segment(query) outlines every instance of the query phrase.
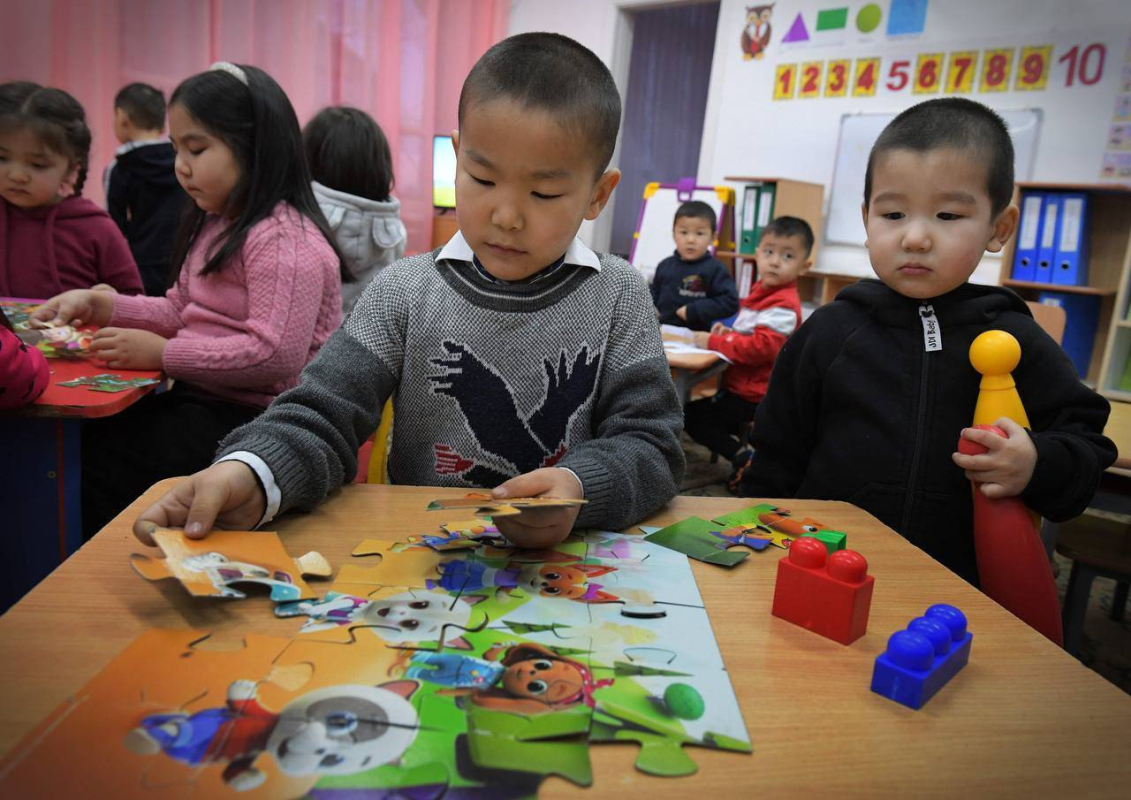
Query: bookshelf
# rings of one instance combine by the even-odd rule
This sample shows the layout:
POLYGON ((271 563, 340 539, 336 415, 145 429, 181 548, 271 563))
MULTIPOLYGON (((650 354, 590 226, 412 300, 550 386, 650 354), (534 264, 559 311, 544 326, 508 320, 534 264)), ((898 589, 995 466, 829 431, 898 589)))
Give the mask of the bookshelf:
POLYGON ((1131 323, 1128 318, 1131 289, 1128 278, 1131 267, 1131 186, 1027 182, 1016 184, 1013 202, 1019 206, 1022 193, 1029 191, 1087 192, 1089 207, 1087 284, 1078 286, 1012 280, 1009 276, 1012 271, 1018 238, 1015 234, 1003 250, 1000 284, 1011 288, 1027 300, 1035 302, 1043 291, 1099 297, 1099 312, 1095 338, 1085 380, 1110 399, 1131 401, 1131 375, 1125 389, 1120 386, 1131 351, 1131 323))

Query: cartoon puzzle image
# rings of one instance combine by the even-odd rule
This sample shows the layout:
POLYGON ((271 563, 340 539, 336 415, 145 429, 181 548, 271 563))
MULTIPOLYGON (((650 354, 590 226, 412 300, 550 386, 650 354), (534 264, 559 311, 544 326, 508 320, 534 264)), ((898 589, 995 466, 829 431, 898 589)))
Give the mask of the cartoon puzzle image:
POLYGON ((247 576, 271 586, 278 617, 296 619, 291 640, 248 635, 239 651, 209 650, 195 631, 149 631, 20 744, 0 768, 0 794, 82 795, 84 786, 106 787, 115 797, 152 797, 154 789, 187 797, 224 797, 251 791, 262 797, 534 798, 544 777, 555 774, 584 787, 593 782, 588 749, 607 741, 640 744, 636 766, 650 774, 674 776, 696 772, 685 745, 750 753, 750 738, 686 557, 637 537, 605 532, 576 533, 550 550, 519 551, 480 522, 448 525, 471 545, 436 550, 420 536, 409 542, 366 540, 321 598, 309 593, 275 535, 221 532, 196 542, 175 531, 157 531, 165 561, 137 556, 133 564, 146 578, 178 576, 192 592, 223 596, 247 576), (80 753, 70 770, 57 769, 58 753, 80 753), (274 575, 295 572, 289 582, 274 575))
POLYGON ((138 573, 151 581, 175 576, 194 595, 240 599, 247 596, 234 586, 243 582, 270 586, 273 601, 287 601, 316 597, 300 576, 300 573, 328 577, 331 571, 328 562, 315 552, 294 560, 285 552, 277 534, 266 532, 217 531, 205 539, 189 539, 179 530, 157 529, 152 536, 165 554, 165 559, 154 559, 141 554, 131 555, 131 564, 138 573))

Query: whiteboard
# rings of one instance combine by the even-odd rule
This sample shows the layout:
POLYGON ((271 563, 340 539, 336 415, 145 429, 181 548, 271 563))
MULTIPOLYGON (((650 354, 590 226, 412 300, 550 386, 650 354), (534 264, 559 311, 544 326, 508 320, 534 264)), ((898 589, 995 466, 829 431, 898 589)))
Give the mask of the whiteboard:
MULTIPOLYGON (((873 145, 886 125, 894 119, 897 114, 850 114, 842 116, 831 193, 825 227, 825 242, 832 243, 862 245, 866 237, 860 212, 868 157, 873 145)), ((1015 150, 1015 181, 1025 181, 1030 178, 1037 149, 1037 142, 1042 120, 1042 112, 1039 108, 1005 111, 997 110, 1008 125, 1015 150)))
POLYGON ((659 186, 652 196, 644 199, 633 248, 630 257, 630 262, 649 284, 659 263, 674 254, 675 248, 673 237, 674 215, 683 202, 694 200, 704 202, 714 210, 717 222, 716 237, 723 222, 725 203, 716 187, 695 186, 691 191, 681 191, 675 184, 659 186))

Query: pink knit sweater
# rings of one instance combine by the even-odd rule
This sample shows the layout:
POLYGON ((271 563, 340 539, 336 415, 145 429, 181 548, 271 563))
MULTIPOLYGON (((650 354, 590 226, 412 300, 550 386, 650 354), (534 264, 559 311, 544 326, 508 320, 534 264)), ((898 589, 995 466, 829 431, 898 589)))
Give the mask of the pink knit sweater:
POLYGON ((338 259, 315 225, 284 202, 278 205, 272 215, 249 230, 241 256, 211 275, 201 276, 209 243, 223 230, 224 220, 208 218, 185 262, 176 285, 161 297, 115 295, 111 326, 145 329, 170 339, 164 353, 164 371, 172 378, 191 383, 224 399, 265 408, 280 392, 297 385, 299 373, 341 323, 341 292, 338 259))

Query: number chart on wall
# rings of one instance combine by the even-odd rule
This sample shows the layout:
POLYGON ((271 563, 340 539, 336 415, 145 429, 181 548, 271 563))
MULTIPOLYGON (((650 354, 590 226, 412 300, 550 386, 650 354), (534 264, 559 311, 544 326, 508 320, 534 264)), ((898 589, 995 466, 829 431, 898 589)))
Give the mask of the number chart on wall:
POLYGON ((1043 43, 1021 46, 993 47, 980 50, 927 51, 907 56, 894 57, 881 55, 779 63, 776 67, 772 98, 779 101, 845 97, 868 98, 883 94, 906 93, 913 95, 991 93, 1011 91, 1042 92, 1052 83, 1067 88, 1095 85, 1102 79, 1108 60, 1107 45, 1102 42, 1086 42, 1064 47, 1043 43))

